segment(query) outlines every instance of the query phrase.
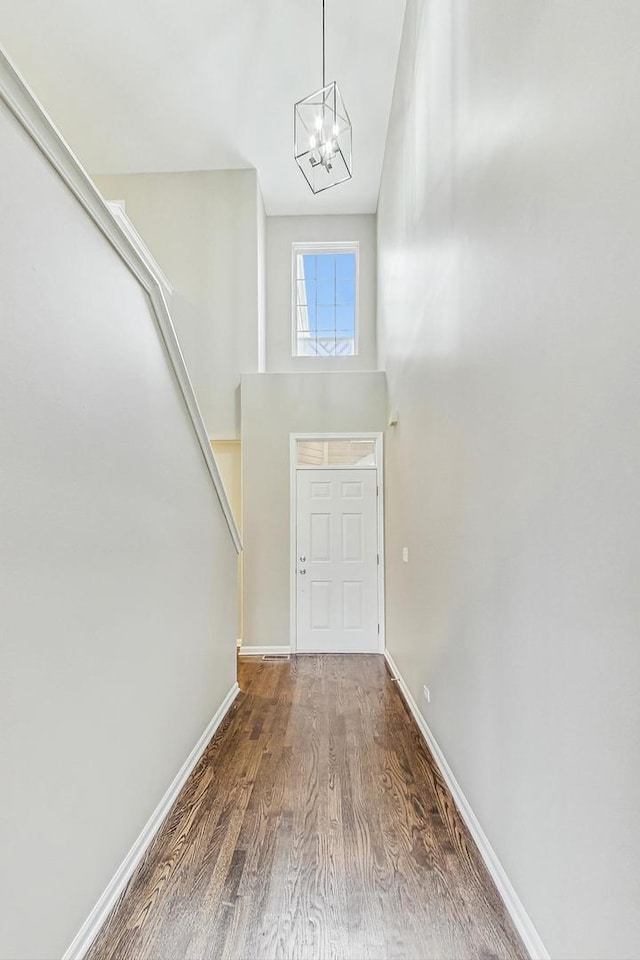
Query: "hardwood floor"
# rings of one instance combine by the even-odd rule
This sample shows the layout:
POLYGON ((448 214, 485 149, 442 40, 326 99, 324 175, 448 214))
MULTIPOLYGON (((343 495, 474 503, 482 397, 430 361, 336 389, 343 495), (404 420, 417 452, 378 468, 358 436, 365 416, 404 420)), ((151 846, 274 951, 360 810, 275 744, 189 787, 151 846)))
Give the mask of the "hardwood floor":
POLYGON ((242 693, 207 750, 87 956, 88 960, 258 960, 331 960, 389 960, 522 958, 526 957, 490 879, 386 667, 382 656, 308 656, 281 662, 240 660, 239 679, 242 693))

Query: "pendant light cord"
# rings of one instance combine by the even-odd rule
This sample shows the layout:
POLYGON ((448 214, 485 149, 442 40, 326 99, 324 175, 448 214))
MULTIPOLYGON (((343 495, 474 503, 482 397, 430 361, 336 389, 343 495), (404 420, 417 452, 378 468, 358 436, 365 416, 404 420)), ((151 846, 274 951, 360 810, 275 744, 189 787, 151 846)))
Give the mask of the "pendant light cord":
POLYGON ((325 65, 325 0, 322 0, 322 75, 323 79, 322 83, 324 88, 326 86, 325 65))

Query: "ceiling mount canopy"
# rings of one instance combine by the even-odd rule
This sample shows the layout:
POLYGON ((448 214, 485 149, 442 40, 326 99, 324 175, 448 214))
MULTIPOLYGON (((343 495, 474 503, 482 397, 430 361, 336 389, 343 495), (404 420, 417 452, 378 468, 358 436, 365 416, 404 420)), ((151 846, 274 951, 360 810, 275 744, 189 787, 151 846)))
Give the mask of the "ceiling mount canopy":
POLYGON ((294 105, 294 157, 313 193, 319 193, 352 177, 352 131, 351 122, 336 82, 326 83, 325 60, 325 0, 322 0, 322 87, 294 105))

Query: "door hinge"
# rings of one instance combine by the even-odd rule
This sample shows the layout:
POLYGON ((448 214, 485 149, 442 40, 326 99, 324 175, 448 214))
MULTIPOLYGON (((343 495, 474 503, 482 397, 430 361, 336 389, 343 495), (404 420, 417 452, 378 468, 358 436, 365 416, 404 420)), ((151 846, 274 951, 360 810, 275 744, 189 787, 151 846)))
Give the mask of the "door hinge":
POLYGON ((378 622, 378 628, 377 630, 379 636, 380 634, 380 625, 378 622))
POLYGON ((381 564, 380 563, 380 556, 381 555, 377 554, 377 565, 381 564))

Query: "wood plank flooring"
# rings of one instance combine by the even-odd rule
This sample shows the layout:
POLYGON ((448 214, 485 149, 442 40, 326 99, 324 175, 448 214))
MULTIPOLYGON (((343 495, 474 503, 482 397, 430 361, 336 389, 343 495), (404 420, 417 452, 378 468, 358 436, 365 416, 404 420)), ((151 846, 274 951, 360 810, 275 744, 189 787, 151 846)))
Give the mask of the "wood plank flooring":
POLYGON ((241 659, 238 678, 243 692, 202 758, 88 954, 87 960, 422 960, 527 958, 447 789, 380 656, 307 655, 281 662, 241 659))

